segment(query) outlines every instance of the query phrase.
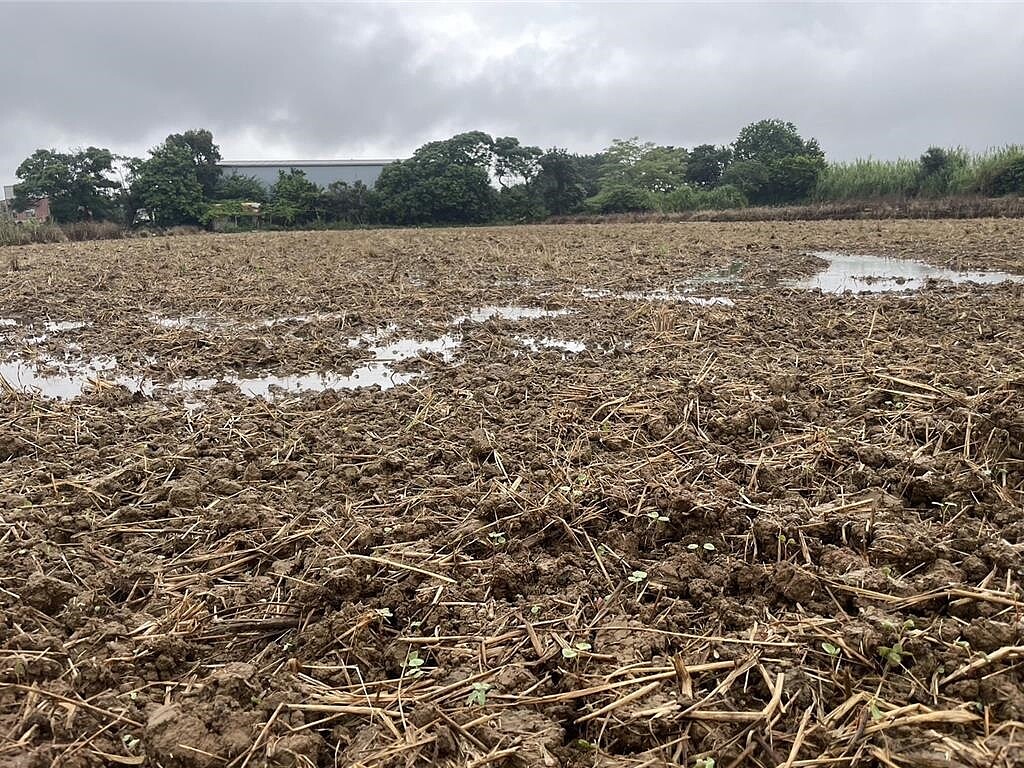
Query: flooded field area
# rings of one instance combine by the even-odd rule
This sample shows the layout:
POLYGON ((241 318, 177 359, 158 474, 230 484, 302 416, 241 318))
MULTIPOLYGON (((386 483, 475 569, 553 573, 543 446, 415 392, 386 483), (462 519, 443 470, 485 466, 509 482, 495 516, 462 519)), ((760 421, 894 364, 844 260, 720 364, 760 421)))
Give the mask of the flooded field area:
POLYGON ((146 765, 181 768, 280 766, 799 766, 1022 765, 1024 754, 1024 221, 979 220, 643 224, 189 236, 0 248, 0 766, 146 765))

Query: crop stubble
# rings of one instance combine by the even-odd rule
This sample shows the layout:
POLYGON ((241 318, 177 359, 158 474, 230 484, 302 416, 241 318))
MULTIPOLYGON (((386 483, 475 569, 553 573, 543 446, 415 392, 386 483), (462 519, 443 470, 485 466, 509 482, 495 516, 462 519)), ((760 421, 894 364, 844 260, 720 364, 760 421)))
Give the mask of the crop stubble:
POLYGON ((0 764, 207 766, 310 765, 688 765, 713 757, 716 766, 1016 765, 1024 761, 1024 630, 1020 582, 1024 541, 1024 340, 1021 286, 934 286, 908 295, 825 296, 788 290, 785 279, 814 272, 813 249, 919 257, 937 264, 1024 272, 1022 222, 983 220, 582 226, 189 237, 7 249, 19 268, 0 276, 1 315, 91 323, 29 346, 18 328, 6 329, 4 353, 57 353, 70 341, 157 381, 256 370, 289 373, 356 366, 368 353, 345 340, 393 323, 401 334, 435 339, 472 306, 510 304, 571 309, 560 317, 465 324, 455 361, 433 356, 404 364, 422 377, 395 389, 313 393, 266 402, 225 386, 191 396, 165 391, 148 398, 105 384, 68 403, 12 392, 0 396, 0 764), (585 297, 579 289, 654 289, 727 274, 742 283, 693 283, 695 296, 728 295, 735 307, 585 297), (584 340, 586 352, 526 351, 514 335, 584 340), (165 328, 150 319, 203 313, 218 323, 165 328), (254 320, 311 315, 265 327, 254 320))

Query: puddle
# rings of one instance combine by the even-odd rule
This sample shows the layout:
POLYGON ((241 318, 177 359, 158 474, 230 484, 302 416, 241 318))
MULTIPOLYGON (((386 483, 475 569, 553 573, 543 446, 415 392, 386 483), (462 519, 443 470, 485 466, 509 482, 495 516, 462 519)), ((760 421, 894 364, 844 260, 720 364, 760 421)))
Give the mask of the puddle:
POLYGON ((824 270, 806 278, 789 282, 789 287, 805 290, 820 289, 823 293, 866 292, 875 293, 914 290, 924 287, 929 280, 944 280, 959 284, 968 283, 992 285, 1008 281, 1024 282, 1024 276, 994 271, 958 271, 913 260, 825 251, 812 254, 827 261, 828 265, 824 270))
MULTIPOLYGON (((282 394, 305 392, 320 392, 328 389, 351 390, 376 386, 383 390, 411 382, 423 374, 415 372, 398 372, 393 369, 393 363, 409 360, 428 354, 438 354, 446 361, 450 361, 462 340, 449 334, 436 339, 422 340, 403 338, 389 342, 372 343, 370 349, 374 356, 374 360, 353 370, 350 374, 319 372, 280 376, 272 375, 247 378, 225 377, 224 381, 234 384, 246 395, 271 400, 282 394)), ((360 342, 375 339, 379 335, 349 340, 349 346, 358 346, 360 342)), ((383 329, 383 333, 390 331, 391 327, 383 329)))
POLYGON ((371 351, 379 361, 398 361, 407 360, 427 354, 438 354, 447 362, 453 360, 454 352, 462 343, 462 339, 448 334, 432 340, 418 340, 410 338, 404 338, 393 342, 371 347, 371 351))
MULTIPOLYGON (((272 400, 288 394, 323 391, 328 389, 351 390, 376 386, 383 390, 411 382, 424 374, 417 371, 395 371, 395 364, 429 355, 436 355, 446 362, 451 362, 463 341, 459 334, 446 334, 433 339, 389 338, 398 330, 395 325, 387 325, 372 333, 346 340, 346 346, 353 348, 367 346, 373 359, 347 373, 317 371, 283 375, 225 375, 219 378, 181 379, 169 382, 157 382, 143 376, 107 375, 117 367, 117 358, 96 358, 90 361, 74 362, 43 359, 38 362, 19 359, 0 364, 0 372, 13 388, 37 392, 44 397, 55 399, 71 399, 81 394, 90 381, 98 377, 150 396, 157 392, 193 392, 211 390, 220 382, 236 385, 244 395, 272 400), (42 372, 52 366, 57 373, 42 372)), ((570 313, 570 309, 548 310, 543 308, 493 305, 474 309, 469 315, 453 318, 454 326, 466 322, 481 322, 494 317, 510 320, 559 316, 570 313)), ((531 350, 557 349, 567 353, 578 353, 587 349, 583 341, 558 339, 550 337, 515 337, 531 350)), ((178 318, 150 316, 150 320, 165 328, 208 328, 224 323, 205 314, 178 318)), ((85 327, 83 323, 48 324, 46 328, 56 331, 85 327)), ((265 321, 271 324, 293 321, 305 322, 306 315, 265 321)), ((190 401, 189 410, 201 407, 190 401)), ((155 364, 155 359, 147 358, 149 364, 155 364)))
POLYGON ((338 319, 344 319, 347 313, 341 312, 317 312, 309 314, 290 315, 265 319, 251 323, 245 325, 249 328, 271 328, 279 325, 292 324, 303 324, 318 321, 322 321, 338 319))
POLYGON ((412 381, 421 374, 396 372, 388 365, 382 362, 374 362, 356 369, 350 374, 346 375, 328 372, 278 376, 267 376, 251 378, 226 377, 224 380, 237 386, 243 394, 253 397, 261 397, 271 401, 281 394, 307 392, 320 392, 330 389, 356 389, 377 385, 383 390, 412 381))
POLYGON ((564 340, 548 337, 540 338, 532 337, 516 336, 516 339, 524 346, 533 351, 539 351, 542 349, 554 349, 571 353, 581 353, 587 349, 585 342, 574 340, 564 340))
POLYGON ((70 331, 83 329, 89 326, 90 323, 79 321, 61 321, 57 322, 45 322, 44 329, 48 332, 53 333, 70 331))
MULTIPOLYGON (((37 364, 20 359, 0 363, 0 375, 11 387, 20 390, 37 392, 44 397, 52 399, 71 399, 81 394, 90 381, 99 378, 104 378, 101 374, 114 370, 117 366, 117 359, 112 357, 98 357, 72 365, 51 360, 42 361, 48 367, 54 367, 54 373, 42 372, 37 364)), ((126 383, 119 377, 113 380, 117 383, 126 383)))
POLYGON ((183 329, 194 329, 205 330, 217 327, 224 327, 230 324, 226 320, 215 318, 203 312, 193 315, 170 317, 154 314, 149 317, 150 322, 162 328, 178 330, 183 329))
POLYGON ((468 315, 457 316, 452 320, 451 325, 460 325, 465 322, 483 323, 490 319, 512 320, 535 319, 560 316, 570 314, 572 310, 567 308, 552 310, 536 307, 531 307, 507 305, 488 305, 472 309, 468 315))
POLYGON ((615 292, 605 289, 582 289, 581 293, 588 298, 617 298, 636 301, 656 301, 682 303, 708 307, 713 306, 736 306, 731 298, 719 296, 707 297, 700 297, 685 293, 660 289, 649 291, 631 291, 615 292))

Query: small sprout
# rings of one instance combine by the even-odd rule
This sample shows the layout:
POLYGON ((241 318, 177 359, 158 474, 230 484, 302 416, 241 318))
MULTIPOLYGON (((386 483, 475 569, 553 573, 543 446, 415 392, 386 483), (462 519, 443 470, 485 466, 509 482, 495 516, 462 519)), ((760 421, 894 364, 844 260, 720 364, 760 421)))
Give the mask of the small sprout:
POLYGON ((504 533, 500 531, 493 531, 487 534, 491 540, 493 545, 497 546, 501 546, 505 544, 506 540, 504 533))
POLYGON ((881 645, 878 649, 878 653, 882 659, 886 662, 887 666, 898 666, 902 663, 903 653, 902 643, 897 643, 890 647, 881 645))
POLYGON ((715 549, 714 543, 706 542, 702 545, 704 550, 709 551, 715 551, 716 547, 715 549))
POLYGON ((596 749, 595 745, 584 739, 578 738, 573 742, 572 746, 576 749, 582 751, 592 751, 596 749))
POLYGON ((878 706, 876 701, 872 700, 870 706, 870 714, 873 721, 878 721, 883 719, 884 715, 878 706))
POLYGON ((482 682, 477 682, 472 684, 472 690, 467 699, 467 705, 484 706, 486 703, 487 692, 493 687, 490 684, 482 682))
POLYGON ((132 691, 129 692, 128 696, 131 701, 136 701, 138 697, 138 691, 132 691))
POLYGON ((716 763, 714 758, 710 757, 703 758, 697 758, 694 764, 694 768, 715 768, 716 763))
POLYGON ((536 605, 531 606, 531 614, 535 616, 540 614, 540 613, 542 609, 540 605, 534 604, 536 605))
POLYGON ((393 614, 389 608, 385 607, 386 608, 375 609, 375 613, 382 619, 388 619, 393 618, 393 614))
POLYGON ((695 551, 699 549, 699 545, 695 543, 692 543, 687 545, 687 549, 691 551, 695 551))
POLYGON ((126 749, 130 752, 134 752, 138 747, 140 743, 140 739, 129 734, 123 734, 121 738, 126 749))
POLYGON ((659 514, 658 510, 652 510, 646 514, 648 518, 655 522, 669 522, 669 517, 664 515, 659 514))
POLYGON ((570 646, 566 646, 561 649, 562 656, 566 659, 573 659, 578 657, 581 652, 585 652, 591 650, 591 644, 585 641, 579 641, 570 646))
POLYGON ((913 630, 915 626, 913 619, 907 619, 903 624, 903 631, 913 630))
POLYGON ((408 675, 413 677, 418 676, 423 674, 423 667, 425 660, 420 657, 418 651, 412 650, 407 657, 404 666, 408 675))
POLYGON ((841 651, 838 647, 831 643, 826 641, 821 643, 821 647, 828 655, 835 658, 840 656, 841 651))
POLYGON ((638 584, 646 580, 648 575, 646 571, 638 570, 634 570, 628 577, 628 579, 631 583, 638 584))

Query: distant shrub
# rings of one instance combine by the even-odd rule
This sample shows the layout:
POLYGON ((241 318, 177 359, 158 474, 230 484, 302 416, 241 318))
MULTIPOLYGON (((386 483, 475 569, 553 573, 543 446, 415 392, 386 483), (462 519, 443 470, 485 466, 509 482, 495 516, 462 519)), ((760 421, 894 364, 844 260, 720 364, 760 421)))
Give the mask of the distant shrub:
POLYGON ((683 185, 672 191, 665 194, 662 199, 661 209, 666 212, 683 212, 696 210, 699 206, 701 195, 691 187, 683 185))
POLYGON ((595 196, 587 199, 584 204, 585 210, 592 213, 620 213, 650 211, 655 209, 654 201, 650 193, 645 190, 625 185, 612 185, 603 189, 595 196))
POLYGON ((163 234, 170 236, 193 235, 202 233, 204 230, 199 227, 190 225, 177 225, 165 229, 163 234))
POLYGON ((122 227, 115 222, 105 221, 81 221, 59 225, 68 240, 77 241, 112 239, 117 239, 123 237, 124 231, 122 227))
POLYGON ((697 195, 697 210, 727 210, 747 207, 748 201, 744 194, 737 188, 731 185, 725 185, 700 191, 697 195))
POLYGON ((984 192, 993 196, 1016 195, 1024 195, 1024 154, 1021 155, 1004 163, 1001 167, 992 174, 991 178, 986 180, 984 192))
POLYGON ((42 243, 65 242, 67 238, 61 228, 55 224, 39 222, 26 222, 18 223, 10 219, 0 219, 0 246, 17 245, 25 245, 35 243, 42 243))

